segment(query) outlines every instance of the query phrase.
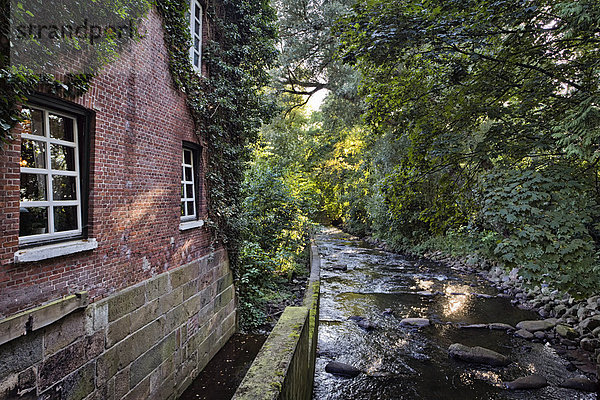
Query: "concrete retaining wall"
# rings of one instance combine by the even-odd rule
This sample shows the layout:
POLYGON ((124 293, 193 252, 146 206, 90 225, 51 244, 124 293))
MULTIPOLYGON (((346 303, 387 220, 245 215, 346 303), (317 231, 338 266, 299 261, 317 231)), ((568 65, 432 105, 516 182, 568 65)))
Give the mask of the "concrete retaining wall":
POLYGON ((287 307, 269 336, 234 395, 233 400, 310 400, 312 396, 312 390, 314 379, 319 313, 319 298, 320 282, 319 278, 320 262, 317 246, 312 242, 310 255, 311 261, 311 271, 302 307, 287 307))
POLYGON ((72 310, 54 322, 35 328, 34 319, 44 318, 45 309, 33 310, 12 321, 0 321, 0 334, 4 334, 7 341, 0 345, 0 399, 120 399, 173 399, 182 392, 235 331, 236 314, 233 281, 226 252, 222 250, 128 288, 98 302, 72 310), (27 321, 20 336, 13 339, 20 320, 27 321), (2 333, 2 326, 12 331, 2 333))

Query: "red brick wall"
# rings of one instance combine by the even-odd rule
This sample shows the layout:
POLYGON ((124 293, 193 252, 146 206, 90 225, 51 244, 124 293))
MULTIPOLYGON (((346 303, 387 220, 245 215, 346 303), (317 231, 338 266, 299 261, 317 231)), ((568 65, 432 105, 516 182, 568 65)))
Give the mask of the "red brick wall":
MULTIPOLYGON (((168 68, 167 51, 164 44, 161 19, 156 11, 152 9, 142 28, 148 32, 143 39, 102 70, 94 80, 91 90, 75 102, 95 112, 95 127, 91 133, 89 212, 89 237, 96 238, 99 244, 96 250, 39 262, 14 265, 14 253, 18 250, 19 208, 19 173, 20 139, 0 149, 0 284, 0 318, 67 294, 83 290, 89 291, 91 299, 97 299, 202 256, 210 252, 210 238, 206 227, 179 232, 181 160, 182 140, 199 143, 194 133, 194 125, 182 94, 174 89, 168 68)), ((204 195, 200 200, 200 218, 206 217, 206 201, 204 195)))

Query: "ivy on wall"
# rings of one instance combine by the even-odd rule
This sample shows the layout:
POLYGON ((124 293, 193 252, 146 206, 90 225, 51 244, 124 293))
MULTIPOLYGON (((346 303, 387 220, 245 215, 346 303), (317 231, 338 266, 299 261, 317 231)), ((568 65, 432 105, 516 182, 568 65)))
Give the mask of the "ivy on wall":
MULTIPOLYGON (((203 44, 203 59, 207 72, 203 77, 192 69, 188 52, 191 41, 188 22, 189 0, 154 0, 154 5, 162 17, 169 57, 169 66, 175 87, 186 94, 188 105, 196 124, 196 133, 205 147, 208 157, 206 172, 209 222, 215 241, 227 246, 233 266, 236 264, 242 223, 239 210, 241 198, 240 191, 244 167, 250 155, 247 145, 255 140, 259 127, 275 108, 274 103, 268 99, 263 90, 269 80, 268 69, 274 62, 277 54, 274 45, 276 30, 274 23, 277 15, 267 0, 206 0, 203 4, 208 22, 208 41, 203 44)), ((0 35, 0 142, 11 141, 10 130, 22 119, 17 105, 27 100, 27 95, 39 89, 68 99, 83 95, 89 88, 93 73, 82 75, 70 75, 60 81, 50 74, 37 74, 26 68, 17 68, 9 65, 9 12, 3 12, 0 35)), ((0 0, 1 10, 8 11, 8 0, 0 0)))
POLYGON ((209 223, 215 239, 227 247, 232 264, 236 265, 240 243, 242 222, 240 218, 241 186, 245 164, 249 158, 248 144, 255 140, 259 127, 272 112, 275 106, 262 91, 269 81, 268 68, 274 63, 277 54, 274 45, 276 30, 274 23, 277 16, 267 0, 208 0, 203 4, 209 24, 208 41, 203 44, 202 55, 207 72, 203 77, 193 71, 188 52, 190 40, 187 15, 189 5, 187 0, 157 0, 156 6, 163 18, 166 42, 170 56, 170 68, 175 86, 187 95, 188 104, 196 124, 197 134, 205 146, 208 157, 208 163, 206 171, 209 223))

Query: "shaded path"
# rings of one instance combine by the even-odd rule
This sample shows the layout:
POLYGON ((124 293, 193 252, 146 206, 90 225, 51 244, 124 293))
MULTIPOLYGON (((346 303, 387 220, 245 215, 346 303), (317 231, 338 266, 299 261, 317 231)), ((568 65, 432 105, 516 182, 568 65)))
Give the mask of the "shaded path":
POLYGON ((557 384, 577 374, 566 370, 567 362, 559 357, 551 347, 517 338, 507 332, 484 329, 459 329, 458 324, 467 324, 500 322, 514 325, 524 319, 538 319, 537 315, 513 307, 508 299, 497 296, 497 291, 481 278, 426 260, 410 261, 402 256, 377 250, 334 229, 326 229, 316 237, 322 258, 321 279, 321 304, 318 355, 313 398, 318 400, 335 399, 436 399, 595 399, 596 395, 558 388, 557 384), (471 346, 484 346, 508 356, 514 363, 504 368, 473 366, 450 359, 447 350, 449 345, 456 342, 471 346), (546 377, 551 386, 535 391, 510 392, 502 388, 501 382, 536 373, 546 377), (325 372, 325 364, 334 360, 354 365, 365 372, 353 379, 335 377, 325 372), (400 325, 400 320, 406 317, 429 317, 435 324, 420 330, 400 325), (349 319, 352 316, 364 316, 378 328, 368 332, 349 319), (346 266, 348 271, 337 270, 346 266))

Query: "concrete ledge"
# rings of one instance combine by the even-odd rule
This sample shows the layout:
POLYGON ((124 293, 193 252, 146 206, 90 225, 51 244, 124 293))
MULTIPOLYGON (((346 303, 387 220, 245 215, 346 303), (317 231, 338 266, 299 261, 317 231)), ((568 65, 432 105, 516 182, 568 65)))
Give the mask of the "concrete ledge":
POLYGON ((61 256, 68 255, 91 250, 96 249, 98 246, 96 239, 84 239, 82 240, 77 240, 52 244, 29 248, 17 251, 14 255, 14 264, 22 263, 40 261, 61 256))
POLYGON ((181 222, 179 225, 179 229, 180 231, 184 231, 188 230, 202 227, 204 225, 204 221, 202 220, 193 220, 195 221, 181 222))
POLYGON ((61 319, 75 310, 86 307, 88 303, 88 299, 87 292, 81 292, 74 295, 67 296, 47 304, 15 315, 0 321, 0 345, 31 332, 49 325, 61 319))
POLYGON ((311 240, 310 255, 311 270, 303 302, 303 307, 287 307, 269 336, 234 395, 233 400, 310 400, 312 396, 319 320, 320 275, 320 260, 317 246, 311 240))
POLYGON ((308 320, 309 310, 305 307, 287 307, 263 346, 234 395, 233 400, 273 400, 282 399, 299 400, 310 399, 311 387, 307 387, 306 354, 308 347, 308 320))

